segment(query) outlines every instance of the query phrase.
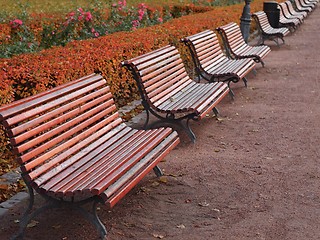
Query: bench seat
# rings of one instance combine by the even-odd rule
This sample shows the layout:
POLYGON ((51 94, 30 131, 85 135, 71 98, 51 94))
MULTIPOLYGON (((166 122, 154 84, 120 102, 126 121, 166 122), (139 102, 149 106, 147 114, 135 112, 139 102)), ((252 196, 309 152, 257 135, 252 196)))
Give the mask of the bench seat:
POLYGON ((173 46, 168 45, 161 48, 129 60, 123 61, 122 66, 126 67, 131 71, 133 76, 137 83, 141 96, 143 105, 147 113, 145 128, 149 120, 149 112, 155 116, 160 120, 164 122, 177 124, 185 129, 192 141, 195 141, 195 136, 189 126, 189 120, 202 120, 211 110, 215 110, 216 105, 228 94, 229 90, 228 85, 222 82, 206 83, 197 83, 189 77, 185 69, 183 62, 177 49, 173 46), (186 125, 181 121, 187 119, 186 125))
POLYGON ((264 45, 260 46, 251 46, 246 43, 243 38, 240 28, 236 23, 232 22, 223 26, 218 27, 217 30, 220 34, 222 38, 227 52, 230 57, 234 59, 238 59, 251 58, 256 62, 260 62, 264 66, 263 60, 271 51, 270 47, 264 45))
MULTIPOLYGON (((74 206, 78 209, 85 203, 93 201, 93 214, 86 213, 85 215, 98 229, 102 238, 106 236, 106 230, 96 215, 96 203, 102 203, 111 208, 121 199, 149 172, 154 169, 157 175, 161 175, 161 171, 156 165, 180 142, 177 133, 170 128, 163 128, 148 130, 137 130, 127 126, 120 117, 105 79, 99 74, 92 74, 22 100, 0 107, 0 119, 5 128, 17 160, 21 165, 21 174, 28 188, 30 196, 30 204, 25 215, 21 221, 19 237, 23 235, 28 221, 41 212, 41 208, 30 214, 34 198, 33 189, 49 201, 43 209, 54 206, 59 207, 63 203, 74 206)), ((81 212, 86 211, 82 208, 81 212)))
POLYGON ((280 38, 281 39, 283 43, 285 43, 284 36, 288 35, 290 33, 289 29, 285 27, 279 28, 273 28, 270 24, 267 17, 266 13, 263 11, 258 11, 260 12, 253 13, 252 16, 254 20, 255 20, 259 30, 260 34, 260 38, 259 43, 263 45, 265 40, 274 40, 279 47, 278 39, 280 38))

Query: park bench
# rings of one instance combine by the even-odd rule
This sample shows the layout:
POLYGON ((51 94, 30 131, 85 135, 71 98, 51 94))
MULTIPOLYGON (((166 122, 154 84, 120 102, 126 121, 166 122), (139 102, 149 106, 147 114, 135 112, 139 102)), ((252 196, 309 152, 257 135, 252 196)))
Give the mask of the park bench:
POLYGON ((212 110, 217 116, 218 112, 216 106, 229 92, 228 85, 222 82, 202 83, 197 83, 190 78, 187 73, 182 60, 178 51, 174 46, 168 45, 161 48, 129 60, 124 61, 120 64, 129 69, 137 83, 141 97, 143 106, 147 113, 147 115, 144 128, 148 126, 150 112, 162 123, 178 125, 184 129, 192 141, 194 142, 196 138, 189 125, 189 119, 197 121, 203 119, 212 110))
POLYGON ((300 24, 304 23, 303 22, 303 17, 294 15, 291 15, 285 2, 281 2, 283 3, 278 3, 278 7, 280 10, 280 16, 279 20, 280 26, 285 25, 291 23, 290 26, 293 26, 295 30, 300 24))
POLYGON ((319 2, 319 0, 300 0, 300 1, 303 5, 312 6, 312 8, 315 8, 319 2))
POLYGON ((286 27, 288 28, 290 32, 294 32, 300 24, 300 23, 299 19, 295 18, 291 19, 286 18, 283 13, 282 9, 278 4, 279 14, 279 27, 286 27))
POLYGON ((217 30, 220 34, 222 38, 227 52, 229 56, 234 59, 252 58, 256 63, 260 62, 264 68, 263 59, 268 55, 271 50, 270 47, 264 45, 260 46, 251 46, 246 43, 242 35, 240 28, 236 23, 233 22, 226 25, 217 28, 217 30))
POLYGON ((313 11, 314 7, 313 5, 307 5, 301 1, 299 0, 294 0, 294 4, 295 4, 297 10, 301 12, 304 11, 308 13, 311 13, 313 11))
POLYGON ((288 28, 284 27, 280 28, 273 28, 270 24, 267 17, 266 13, 263 11, 258 11, 260 12, 253 13, 252 16, 256 23, 260 33, 260 39, 258 44, 264 44, 265 39, 266 40, 270 40, 274 41, 279 47, 279 44, 278 39, 281 39, 283 43, 285 43, 284 36, 288 35, 289 31, 290 32, 288 28))
POLYGON ((123 122, 118 113, 108 86, 100 74, 92 74, 52 89, 1 107, 0 112, 0 119, 5 128, 11 144, 13 152, 17 155, 17 160, 21 165, 21 174, 28 188, 30 196, 30 203, 20 222, 20 229, 18 234, 15 238, 23 237, 27 223, 36 216, 47 209, 66 206, 77 210, 95 226, 103 240, 107 234, 106 229, 97 216, 96 209, 98 203, 104 204, 111 208, 122 198, 152 169, 160 176, 162 171, 156 165, 180 142, 177 133, 170 128, 163 128, 148 130, 136 130, 129 127, 123 122), (47 200, 45 205, 32 211, 34 199, 34 190, 47 200), (92 203, 92 212, 85 209, 83 204, 92 203))
POLYGON ((307 18, 308 13, 307 15, 307 12, 301 11, 303 12, 297 11, 295 10, 293 5, 291 1, 288 0, 284 2, 286 5, 288 10, 291 15, 292 16, 299 17, 297 18, 301 19, 302 22, 306 16, 307 18))
POLYGON ((230 87, 230 82, 238 82, 241 78, 247 86, 247 80, 245 76, 255 67, 255 62, 251 59, 229 59, 223 52, 220 46, 219 41, 216 34, 211 30, 207 30, 181 39, 188 47, 190 51, 195 67, 196 72, 198 75, 199 80, 204 79, 210 82, 219 81, 227 81, 232 96, 233 98, 234 94, 230 87))

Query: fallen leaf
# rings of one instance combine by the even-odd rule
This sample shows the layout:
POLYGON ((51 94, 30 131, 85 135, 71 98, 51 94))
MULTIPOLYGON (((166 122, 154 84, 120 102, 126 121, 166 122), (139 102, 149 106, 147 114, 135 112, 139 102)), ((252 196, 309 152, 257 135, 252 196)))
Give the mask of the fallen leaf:
POLYGON ((153 237, 161 239, 165 238, 164 237, 164 236, 159 234, 153 234, 153 237))
POLYGON ((160 183, 156 181, 154 181, 151 185, 152 187, 156 187, 160 185, 160 183))
POLYGON ((201 203, 198 203, 199 206, 204 207, 208 207, 210 204, 205 201, 201 203))
POLYGON ((53 225, 52 228, 56 229, 60 229, 61 227, 61 225, 53 225))
POLYGON ((218 117, 215 119, 219 122, 225 121, 224 120, 224 118, 218 117))
POLYGON ((159 179, 159 181, 163 183, 167 183, 168 181, 167 177, 165 176, 161 176, 159 179))
POLYGON ((143 192, 150 192, 151 190, 150 189, 145 187, 141 187, 140 190, 143 192))
POLYGON ((177 226, 177 228, 184 229, 186 228, 185 225, 181 224, 177 226))
POLYGON ((36 226, 39 222, 34 220, 30 220, 32 221, 27 225, 27 228, 31 228, 36 226))

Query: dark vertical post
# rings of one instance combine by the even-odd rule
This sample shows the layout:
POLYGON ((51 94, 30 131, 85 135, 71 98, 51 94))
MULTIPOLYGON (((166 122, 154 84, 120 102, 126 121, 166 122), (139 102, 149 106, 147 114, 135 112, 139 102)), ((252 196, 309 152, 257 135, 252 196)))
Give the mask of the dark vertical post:
POLYGON ((251 0, 245 0, 245 5, 243 9, 242 15, 240 19, 241 20, 240 24, 240 28, 245 42, 248 42, 248 40, 250 33, 250 25, 251 21, 250 8, 250 4, 251 0))

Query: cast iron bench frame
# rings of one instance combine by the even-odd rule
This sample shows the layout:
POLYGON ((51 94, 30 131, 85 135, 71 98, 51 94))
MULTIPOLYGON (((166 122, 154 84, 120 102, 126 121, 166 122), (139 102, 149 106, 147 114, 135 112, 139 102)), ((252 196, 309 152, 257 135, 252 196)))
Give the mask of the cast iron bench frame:
POLYGON ((187 73, 182 60, 178 51, 174 46, 168 45, 158 49, 126 61, 121 62, 121 66, 126 67, 131 73, 137 84, 141 97, 142 104, 147 114, 146 120, 144 126, 145 129, 149 122, 150 114, 156 117, 160 122, 165 123, 174 124, 181 127, 188 135, 193 142, 195 142, 196 137, 189 125, 190 120, 198 121, 204 118, 212 109, 216 116, 218 112, 216 105, 228 94, 229 90, 228 85, 222 82, 202 83, 197 83, 190 78, 187 73))
POLYGON ((21 167, 21 175, 27 186, 30 195, 29 204, 21 219, 19 233, 13 238, 17 239, 23 238, 27 224, 33 218, 48 209, 63 207, 71 208, 77 210, 96 227, 102 239, 106 239, 107 231, 97 214, 96 210, 99 203, 104 204, 111 208, 121 199, 148 173, 153 169, 158 177, 163 174, 157 164, 180 142, 177 133, 170 128, 163 128, 147 130, 137 130, 127 126, 119 116, 107 82, 100 74, 92 74, 41 93, 0 107, 0 120, 5 128, 13 150, 21 167), (47 201, 44 205, 32 211, 34 203, 34 190, 47 201), (88 211, 82 206, 88 203, 92 203, 92 209, 88 211))

